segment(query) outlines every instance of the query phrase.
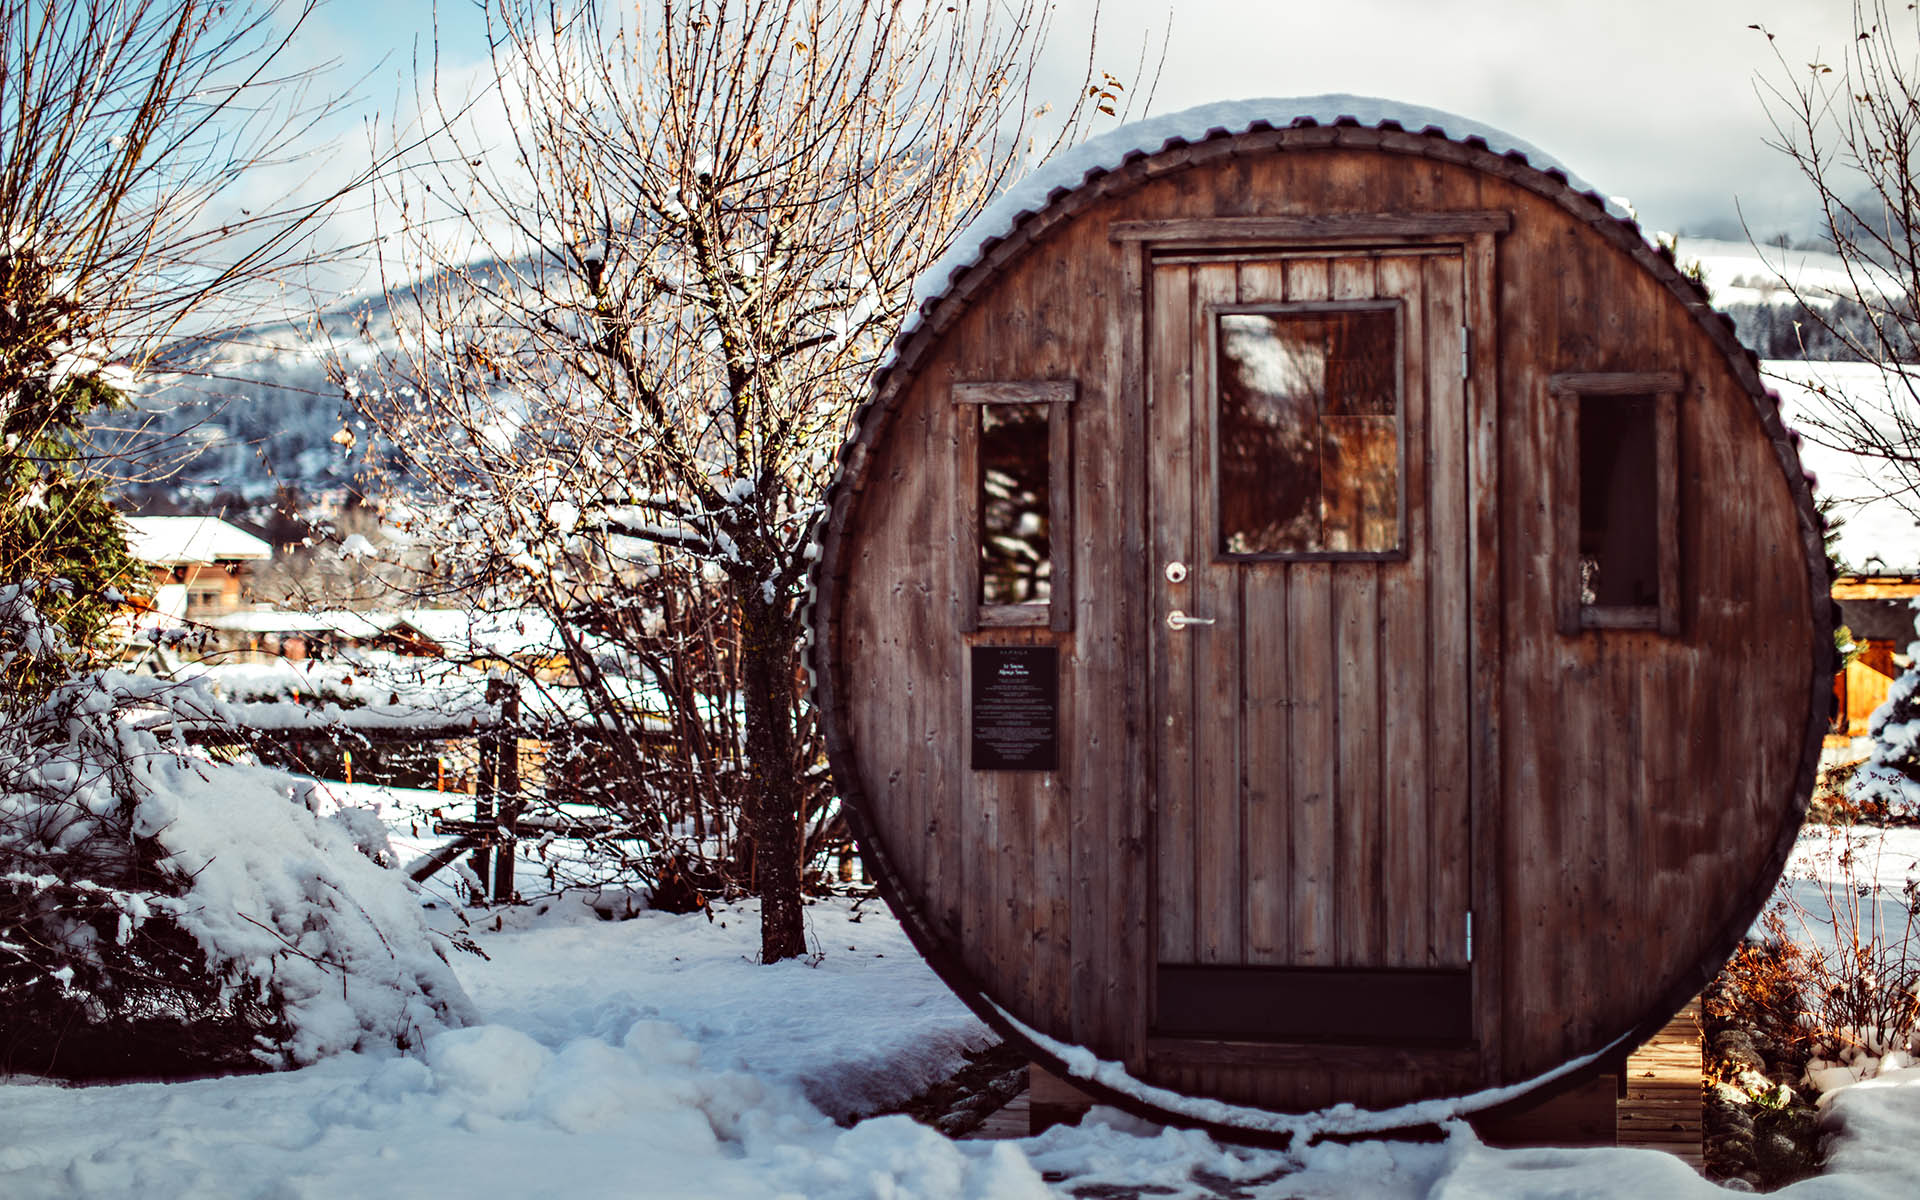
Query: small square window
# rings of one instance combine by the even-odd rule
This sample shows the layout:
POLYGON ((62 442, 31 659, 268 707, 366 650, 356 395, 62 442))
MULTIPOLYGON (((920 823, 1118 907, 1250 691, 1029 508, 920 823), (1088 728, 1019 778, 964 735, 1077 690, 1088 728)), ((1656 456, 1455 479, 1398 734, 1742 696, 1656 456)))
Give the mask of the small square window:
POLYGON ((1050 538, 1049 406, 1034 404, 979 404, 978 506, 981 566, 979 602, 986 605, 1045 604, 1051 596, 1052 557, 1050 538))
POLYGON ((1038 626, 1060 631, 1072 628, 1068 555, 1071 515, 1069 413, 1077 389, 1071 381, 957 383, 952 389, 957 408, 961 474, 957 490, 963 602, 961 620, 962 631, 996 627, 1038 626))
POLYGON ((1549 387, 1559 406, 1556 501, 1558 600, 1562 633, 1592 629, 1649 629, 1673 636, 1679 633, 1677 515, 1677 403, 1683 380, 1675 372, 1556 374, 1549 387))

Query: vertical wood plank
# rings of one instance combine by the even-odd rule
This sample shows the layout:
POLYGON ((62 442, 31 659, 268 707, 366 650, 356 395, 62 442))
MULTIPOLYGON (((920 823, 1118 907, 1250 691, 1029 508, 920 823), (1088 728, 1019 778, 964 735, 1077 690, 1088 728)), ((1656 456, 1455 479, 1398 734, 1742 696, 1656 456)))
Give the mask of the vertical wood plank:
MULTIPOLYGON (((1582 950, 1590 897, 1580 849, 1585 819, 1580 732, 1566 727, 1566 695, 1592 686, 1590 655, 1576 639, 1555 635, 1557 613, 1553 582, 1563 552, 1554 516, 1540 506, 1506 505, 1515 525, 1502 545, 1514 547, 1507 572, 1506 625, 1515 632, 1505 646, 1506 678, 1512 689, 1504 715, 1519 732, 1504 812, 1510 827, 1503 841, 1503 966, 1513 970, 1501 1026, 1510 1060, 1516 1064, 1537 1058, 1545 1030, 1564 1040, 1563 1015, 1585 981, 1569 981, 1565 958, 1582 950), (1563 927, 1578 931, 1572 940, 1540 935, 1563 927)), ((1502 247, 1523 263, 1552 261, 1565 265, 1548 280, 1511 280, 1526 296, 1503 306, 1502 358, 1514 377, 1504 378, 1502 399, 1512 403, 1499 486, 1517 495, 1552 496, 1557 415, 1544 396, 1548 377, 1568 363, 1595 362, 1586 295, 1590 265, 1582 232, 1563 223, 1516 224, 1515 241, 1502 247)), ((1483 659, 1476 644, 1476 684, 1483 659)), ((1474 503, 1481 503, 1480 482, 1476 478, 1474 503)))
POLYGON ((1504 822, 1502 673, 1512 669, 1502 637, 1505 596, 1502 590, 1501 472, 1502 364, 1507 352, 1499 318, 1503 310, 1494 235, 1482 234, 1468 245, 1464 276, 1465 323, 1470 331, 1472 357, 1465 391, 1469 526, 1467 590, 1469 599, 1469 757, 1465 798, 1468 877, 1465 888, 1474 925, 1475 1016, 1485 1079, 1498 1077, 1505 1049, 1498 1032, 1503 1002, 1506 916, 1502 901, 1505 879, 1500 856, 1506 843, 1504 822))
POLYGON ((1560 633, 1569 637, 1581 633, 1582 587, 1579 547, 1580 522, 1579 435, 1581 404, 1578 393, 1550 387, 1545 396, 1553 431, 1548 475, 1545 482, 1554 532, 1555 558, 1551 580, 1560 633))
MULTIPOLYGON (((859 614, 848 624, 866 629, 877 659, 913 663, 911 609, 896 607, 907 594, 904 585, 920 565, 912 559, 918 552, 901 544, 902 538, 866 538, 861 543, 861 559, 854 567, 856 585, 847 589, 851 605, 859 605, 859 614)), ((926 856, 931 797, 924 786, 925 762, 913 759, 889 765, 884 779, 868 780, 873 795, 884 798, 897 836, 888 847, 899 869, 929 896, 937 896, 937 878, 928 878, 926 856)), ((874 744, 868 739, 889 737, 882 713, 899 713, 911 735, 925 730, 935 718, 923 707, 924 688, 916 687, 910 671, 858 674, 859 685, 869 693, 871 709, 863 712, 858 744, 874 744)), ((893 477, 901 462, 945 452, 936 410, 915 395, 901 419, 900 449, 884 451, 881 464, 892 468, 885 477, 893 477)), ((950 460, 929 464, 936 477, 923 495, 913 496, 891 515, 911 529, 924 523, 930 535, 951 537, 947 488, 938 486, 950 460)))
POLYGON ((1215 511, 1214 365, 1210 307, 1236 301, 1238 272, 1232 263, 1193 267, 1194 288, 1188 343, 1192 357, 1189 424, 1193 465, 1187 482, 1191 526, 1184 560, 1190 566, 1187 612, 1217 622, 1167 633, 1171 642, 1189 641, 1194 676, 1191 709, 1175 717, 1191 726, 1194 759, 1192 808, 1195 816, 1196 961, 1212 963, 1243 963, 1245 838, 1240 740, 1244 699, 1240 673, 1244 624, 1240 603, 1241 570, 1235 562, 1214 562, 1218 539, 1215 511))
MULTIPOLYGON (((980 405, 949 403, 943 421, 952 427, 951 490, 953 517, 952 545, 956 551, 953 566, 961 601, 956 613, 959 632, 968 633, 976 631, 982 592, 979 441, 983 414, 980 405)), ((932 398, 937 405, 941 398, 937 395, 932 398)))
MULTIPOLYGON (((965 588, 964 556, 977 542, 959 545, 951 534, 947 538, 929 537, 920 548, 898 548, 908 563, 890 579, 890 592, 898 598, 907 620, 897 623, 909 668, 904 674, 904 714, 920 745, 945 751, 912 756, 912 771, 901 782, 912 791, 917 843, 912 857, 920 867, 929 898, 937 898, 933 918, 937 926, 957 935, 963 922, 954 898, 964 891, 962 856, 943 852, 943 842, 958 832, 964 765, 954 761, 966 735, 962 695, 962 667, 959 641, 940 620, 955 609, 942 603, 935 580, 952 579, 957 591, 965 588)), ((917 389, 916 400, 925 408, 925 455, 913 467, 924 474, 926 492, 918 502, 931 510, 943 507, 963 484, 959 475, 962 444, 958 406, 948 403, 944 387, 917 389)), ((978 593, 961 590, 959 609, 974 608, 978 593)))
MULTIPOLYGON (((1077 755, 1063 751, 1059 771, 1044 774, 1033 791, 1028 842, 1022 847, 1031 865, 1029 920, 1027 929, 1028 953, 1032 964, 1030 1022, 1043 1021, 1057 1029, 1070 1012, 1073 953, 1073 889, 1071 867, 1072 820, 1081 764, 1077 755)), ((1089 667, 1075 637, 1061 646, 1060 730, 1077 730, 1084 710, 1081 700, 1089 667)), ((1071 546, 1056 546, 1056 554, 1072 553, 1071 546)))
MULTIPOLYGON (((1289 867, 1291 947, 1284 961, 1297 965, 1333 965, 1335 944, 1334 893, 1340 882, 1336 879, 1334 806, 1337 747, 1335 724, 1336 702, 1331 567, 1326 563, 1299 563, 1288 566, 1286 648, 1292 690, 1289 714, 1289 867)), ((1325 259, 1302 258, 1285 262, 1285 300, 1307 302, 1329 298, 1328 266, 1325 259)))
MULTIPOLYGON (((1334 803, 1337 883, 1336 964, 1377 964, 1383 948, 1385 899, 1379 852, 1382 820, 1380 692, 1380 565, 1369 562, 1335 562, 1332 574, 1333 612, 1337 642, 1335 675, 1337 780, 1334 803)), ((1330 298, 1360 300, 1373 298, 1375 287, 1374 261, 1369 256, 1331 260, 1330 298)))
MULTIPOLYGON (((1044 896, 1036 908, 1036 947, 1045 946, 1049 954, 1036 968, 1036 1018, 1056 1022, 1048 1031, 1113 1054, 1120 1022, 1111 1009, 1107 980, 1116 970, 1120 932, 1109 894, 1114 867, 1108 826, 1113 810, 1127 802, 1116 745, 1109 741, 1121 716, 1110 695, 1115 683, 1130 678, 1113 625, 1125 595, 1113 589, 1108 543, 1119 538, 1128 514, 1109 489, 1124 485, 1123 473, 1111 465, 1124 461, 1125 441, 1117 442, 1112 406, 1125 400, 1113 391, 1113 358, 1130 314, 1137 321, 1141 297, 1123 288, 1116 294, 1104 294, 1105 281, 1075 275, 1067 287, 1088 286, 1107 319, 1088 326, 1089 344, 1080 348, 1080 360, 1065 367, 1081 378, 1080 395, 1067 416, 1071 460, 1067 515, 1073 526, 1066 546, 1056 540, 1055 562, 1070 562, 1072 654, 1073 699, 1063 703, 1062 719, 1073 713, 1075 735, 1063 743, 1063 759, 1073 766, 1062 787, 1048 795, 1044 824, 1036 813, 1036 837, 1058 828, 1059 849, 1037 852, 1034 865, 1043 887, 1057 868, 1067 874, 1067 896, 1044 896), (1040 1008, 1041 996, 1059 994, 1058 1008, 1040 1008)), ((1097 271, 1112 261, 1083 240, 1079 250, 1097 271)))
MULTIPOLYGON (((1677 498, 1679 486, 1677 396, 1671 392, 1656 396, 1656 521, 1658 589, 1659 595, 1659 631, 1666 636, 1675 637, 1681 633, 1679 610, 1681 580, 1677 516, 1677 498)), ((1670 349, 1665 361, 1673 361, 1670 349)))
MULTIPOLYGON (((1049 1013, 1067 1037, 1112 1057, 1123 1047, 1130 1014, 1115 1003, 1114 980, 1125 975, 1126 931, 1115 901, 1117 844, 1112 828, 1139 789, 1125 756, 1125 714, 1120 696, 1137 687, 1136 666, 1126 648, 1123 612, 1130 598, 1112 548, 1129 534, 1127 456, 1138 435, 1121 414, 1132 399, 1115 377, 1118 354, 1138 361, 1137 333, 1143 297, 1123 283, 1116 293, 1106 293, 1109 258, 1087 248, 1087 274, 1075 273, 1065 290, 1079 289, 1073 303, 1098 303, 1106 320, 1089 328, 1092 340, 1073 369, 1083 375, 1081 395, 1070 414, 1072 544, 1055 555, 1072 559, 1073 689, 1071 737, 1062 747, 1074 767, 1064 790, 1048 796, 1049 805, 1058 805, 1071 892, 1065 922, 1047 928, 1053 962, 1036 982, 1066 995, 1064 1013, 1049 1013)), ((1047 896, 1035 915, 1060 908, 1063 903, 1047 896)), ((1050 862, 1035 858, 1044 886, 1050 862)))
POLYGON ((1464 966, 1472 835, 1470 808, 1470 653, 1469 606, 1471 597, 1468 422, 1466 386, 1459 364, 1461 328, 1466 319, 1462 262, 1454 258, 1431 258, 1423 266, 1427 353, 1429 358, 1428 443, 1432 472, 1428 516, 1430 567, 1427 595, 1431 640, 1425 665, 1432 736, 1428 813, 1427 868, 1432 906, 1424 961, 1435 966, 1464 966))
MULTIPOLYGON (((1053 639, 1061 646, 1060 730, 1076 732, 1062 740, 1059 770, 1035 793, 1031 845, 1034 896, 1031 907, 1031 1008, 1025 1019, 1052 1036, 1074 1038, 1079 1004, 1074 988, 1076 960, 1109 939, 1081 928, 1082 882, 1075 863, 1090 808, 1112 792, 1117 765, 1088 747, 1091 728, 1114 720, 1092 700, 1114 685, 1118 663, 1110 636, 1112 604, 1103 606, 1102 621, 1079 609, 1089 563, 1098 557, 1087 550, 1096 539, 1115 535, 1114 514, 1103 505, 1088 506, 1078 493, 1086 475, 1077 462, 1091 444, 1096 455, 1108 454, 1112 397, 1110 330, 1104 321, 1082 325, 1056 365, 1061 376, 1077 380, 1076 401, 1053 406, 1050 419, 1052 553, 1056 577, 1049 610, 1053 629, 1077 631, 1073 637, 1053 639)), ((1086 242, 1084 232, 1077 247, 1065 250, 1071 268, 1060 292, 1085 297, 1105 312, 1124 304, 1123 297, 1105 295, 1111 249, 1086 242)))
POLYGON ((1193 712, 1193 639, 1171 634, 1159 618, 1171 609, 1188 607, 1188 584, 1170 584, 1160 569, 1166 561, 1192 562, 1192 474, 1190 394, 1193 370, 1189 343, 1194 310, 1192 273, 1185 267, 1161 267, 1153 270, 1150 345, 1149 442, 1151 446, 1149 588, 1154 597, 1150 638, 1155 648, 1152 693, 1157 703, 1155 776, 1157 801, 1155 918, 1158 962, 1194 962, 1196 916, 1193 712))
MULTIPOLYGON (((1257 964, 1285 963, 1291 952, 1289 740, 1291 664, 1288 659, 1288 567, 1274 563, 1244 564, 1240 616, 1244 649, 1243 674, 1245 736, 1243 785, 1246 811, 1245 866, 1245 910, 1246 962, 1257 964)), ((1239 269, 1239 300, 1246 304, 1284 300, 1284 272, 1277 261, 1243 263, 1239 269)))
POLYGON ((1052 630, 1062 632, 1073 629, 1073 604, 1075 567, 1073 527, 1074 509, 1074 467, 1071 449, 1071 434, 1074 403, 1054 403, 1049 406, 1049 528, 1051 567, 1049 603, 1049 623, 1052 630))
POLYGON ((1430 890, 1429 854, 1432 850, 1429 818, 1433 792, 1428 770, 1430 739, 1452 736, 1464 746, 1463 713, 1455 706, 1430 705, 1429 626, 1433 619, 1427 590, 1431 564, 1443 550, 1431 538, 1428 464, 1432 432, 1430 391, 1444 395, 1444 383, 1429 384, 1429 375, 1448 370, 1446 311, 1438 306, 1430 326, 1423 275, 1424 258, 1387 258, 1379 262, 1379 295, 1404 301, 1401 490, 1406 513, 1406 561, 1381 565, 1380 606, 1383 819, 1381 833, 1386 912, 1382 965, 1410 967, 1430 966, 1429 918, 1441 918, 1430 890))
POLYGON ((1124 328, 1109 336, 1108 363, 1115 361, 1111 347, 1119 343, 1121 377, 1114 405, 1116 454, 1102 462, 1121 462, 1119 502, 1112 506, 1121 521, 1120 556, 1105 555, 1121 582, 1106 593, 1116 598, 1116 665, 1130 674, 1109 676, 1120 683, 1105 690, 1119 719, 1119 753, 1108 759, 1115 764, 1108 813, 1109 862, 1106 876, 1109 912, 1118 915, 1112 974, 1113 1011, 1125 1020, 1125 1035, 1119 1049, 1132 1072, 1145 1073, 1148 1026, 1153 1004, 1153 883, 1149 851, 1153 839, 1151 800, 1140 797, 1141 782, 1150 780, 1152 703, 1137 671, 1150 657, 1147 510, 1149 490, 1145 362, 1145 251, 1126 252, 1120 273, 1125 301, 1108 307, 1124 328))

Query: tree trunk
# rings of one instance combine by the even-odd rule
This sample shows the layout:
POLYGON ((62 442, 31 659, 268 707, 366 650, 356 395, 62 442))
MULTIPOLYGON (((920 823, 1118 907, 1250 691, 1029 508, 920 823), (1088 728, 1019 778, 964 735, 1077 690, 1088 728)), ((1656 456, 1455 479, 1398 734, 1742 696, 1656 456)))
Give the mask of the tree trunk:
POLYGON ((753 845, 756 889, 762 904, 762 963, 771 963, 806 953, 800 889, 799 784, 793 772, 791 715, 793 710, 793 632, 784 613, 761 600, 756 587, 740 603, 742 684, 745 711, 748 784, 745 799, 753 845))

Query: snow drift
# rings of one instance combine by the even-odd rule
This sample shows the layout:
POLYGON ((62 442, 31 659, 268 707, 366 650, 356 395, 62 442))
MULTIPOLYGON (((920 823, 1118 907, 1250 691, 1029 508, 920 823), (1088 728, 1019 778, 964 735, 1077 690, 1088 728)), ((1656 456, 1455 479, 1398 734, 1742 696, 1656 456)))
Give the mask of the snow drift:
POLYGON ((169 709, 180 716, 218 717, 221 705, 202 689, 93 669, 36 610, 34 585, 0 587, 0 669, 14 685, 0 692, 0 1004, 0 1066, 75 1077, 191 1072, 305 1064, 342 1051, 416 1047, 439 1031, 469 1023, 473 1009, 422 919, 415 896, 392 862, 383 827, 350 810, 327 813, 308 801, 310 784, 262 768, 214 764, 137 727, 134 718, 169 709))

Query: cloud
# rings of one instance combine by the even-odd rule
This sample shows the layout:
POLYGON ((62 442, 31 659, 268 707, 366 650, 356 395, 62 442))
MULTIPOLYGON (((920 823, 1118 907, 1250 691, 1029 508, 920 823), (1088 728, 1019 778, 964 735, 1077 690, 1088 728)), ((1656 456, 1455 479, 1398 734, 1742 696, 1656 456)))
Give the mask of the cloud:
MULTIPOLYGON (((1617 0, 1605 5, 1563 0, 1493 3, 1456 0, 1352 0, 1338 5, 1292 0, 1255 4, 1226 0, 1183 0, 1170 14, 1165 0, 1107 0, 1100 8, 1098 67, 1130 75, 1142 31, 1168 27, 1168 50, 1153 109, 1166 112, 1213 100, 1339 92, 1375 95, 1451 111, 1490 124, 1538 146, 1611 194, 1629 197, 1650 228, 1693 228, 1733 219, 1735 195, 1764 230, 1809 219, 1812 205, 1784 158, 1764 145, 1771 129, 1755 89, 1756 73, 1778 75, 1780 67, 1754 22, 1776 33, 1790 63, 1797 65, 1848 43, 1847 12, 1792 0, 1680 3, 1663 0, 1617 0)), ((1048 76, 1064 83, 1084 65, 1094 0, 1063 0, 1055 19, 1048 76)))

